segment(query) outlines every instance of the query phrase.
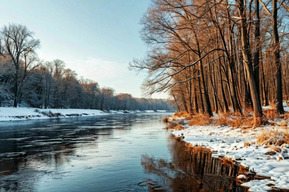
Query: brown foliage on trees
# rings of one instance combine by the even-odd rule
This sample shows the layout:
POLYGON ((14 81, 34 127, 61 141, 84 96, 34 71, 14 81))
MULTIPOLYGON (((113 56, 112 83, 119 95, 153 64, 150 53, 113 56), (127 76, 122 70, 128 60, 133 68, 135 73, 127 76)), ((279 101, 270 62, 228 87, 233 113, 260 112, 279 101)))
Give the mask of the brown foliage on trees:
POLYGON ((142 20, 143 27, 142 34, 143 39, 151 47, 145 60, 134 60, 130 65, 133 69, 147 70, 149 75, 144 84, 150 94, 163 91, 169 91, 175 102, 178 110, 194 114, 200 112, 212 116, 214 112, 229 112, 230 107, 236 112, 242 114, 244 108, 253 108, 253 123, 257 125, 266 122, 261 105, 268 105, 269 101, 276 102, 277 112, 282 113, 282 100, 289 99, 289 79, 288 44, 288 29, 285 24, 283 17, 288 15, 288 3, 276 0, 272 1, 256 1, 239 0, 233 1, 223 0, 219 1, 215 0, 186 1, 182 0, 153 0, 153 3, 142 20))

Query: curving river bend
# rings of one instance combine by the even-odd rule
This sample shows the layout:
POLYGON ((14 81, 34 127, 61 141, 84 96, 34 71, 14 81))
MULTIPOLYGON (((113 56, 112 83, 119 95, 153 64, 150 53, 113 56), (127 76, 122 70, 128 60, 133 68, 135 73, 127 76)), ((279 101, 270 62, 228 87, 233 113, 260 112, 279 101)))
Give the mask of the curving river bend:
MULTIPOLYGON (((210 176, 208 181, 203 181, 205 177, 200 177, 200 173, 186 173, 185 169, 188 156, 180 155, 184 149, 177 144, 163 128, 162 118, 170 114, 153 114, 113 115, 89 118, 77 118, 12 122, 0 122, 0 192, 5 191, 76 192, 80 191, 93 192, 112 191, 116 192, 125 191, 198 191, 202 189, 206 191, 222 188, 223 191, 246 191, 235 185, 233 177, 210 176)), ((200 159, 200 165, 195 164, 196 168, 204 165, 200 159)))

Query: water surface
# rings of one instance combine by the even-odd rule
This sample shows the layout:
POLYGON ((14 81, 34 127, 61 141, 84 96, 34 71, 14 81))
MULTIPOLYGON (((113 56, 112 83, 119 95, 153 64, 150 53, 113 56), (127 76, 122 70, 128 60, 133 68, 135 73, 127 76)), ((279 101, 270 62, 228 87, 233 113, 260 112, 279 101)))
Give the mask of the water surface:
POLYGON ((0 187, 3 191, 7 190, 14 191, 55 191, 147 191, 146 181, 155 177, 153 175, 145 173, 141 164, 141 159, 142 155, 147 154, 159 158, 170 159, 170 154, 168 148, 168 133, 163 130, 164 126, 161 121, 162 117, 169 114, 140 114, 138 115, 122 115, 106 116, 90 118, 75 118, 45 121, 40 120, 35 121, 0 123, 0 187))
POLYGON ((210 160, 208 155, 197 154, 192 157, 191 152, 185 151, 185 147, 171 138, 169 132, 164 130, 165 126, 162 122, 162 118, 170 114, 154 114, 116 115, 88 118, 74 118, 54 120, 43 120, 0 123, 0 191, 73 192, 83 191, 90 192, 151 191, 216 191, 243 191, 243 189, 237 186, 232 175, 217 171, 218 167, 215 166, 216 172, 211 168, 215 160, 210 160))

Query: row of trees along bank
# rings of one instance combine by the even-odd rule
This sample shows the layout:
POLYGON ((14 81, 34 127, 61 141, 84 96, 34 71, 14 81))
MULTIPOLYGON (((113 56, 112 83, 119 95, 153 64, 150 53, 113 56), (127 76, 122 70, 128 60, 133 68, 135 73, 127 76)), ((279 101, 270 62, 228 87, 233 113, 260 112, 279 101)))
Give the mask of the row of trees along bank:
POLYGON ((242 113, 242 109, 249 107, 253 108, 255 119, 263 117, 261 105, 267 105, 271 102, 276 102, 277 113, 284 113, 282 102, 283 99, 289 100, 289 78, 288 37, 289 2, 285 0, 197 0, 152 0, 151 6, 142 19, 143 28, 141 34, 143 39, 149 46, 149 51, 145 59, 135 59, 130 65, 133 69, 148 70, 149 76, 145 82, 150 93, 159 92, 165 90, 170 91, 179 109, 190 113, 203 112, 211 116, 213 111, 218 111, 228 112, 230 106, 236 111, 242 113))
POLYGON ((113 88, 100 88, 97 82, 91 80, 77 79, 77 74, 73 71, 65 67, 65 63, 60 60, 56 60, 49 62, 40 61, 35 51, 39 48, 40 41, 34 38, 33 33, 24 26, 20 25, 11 24, 3 27, 0 33, 0 93, 0 106, 12 106, 16 107, 20 104, 24 106, 44 108, 85 108, 89 109, 114 110, 171 110, 172 106, 168 104, 166 100, 156 99, 133 98, 130 94, 123 93, 115 95, 113 88))

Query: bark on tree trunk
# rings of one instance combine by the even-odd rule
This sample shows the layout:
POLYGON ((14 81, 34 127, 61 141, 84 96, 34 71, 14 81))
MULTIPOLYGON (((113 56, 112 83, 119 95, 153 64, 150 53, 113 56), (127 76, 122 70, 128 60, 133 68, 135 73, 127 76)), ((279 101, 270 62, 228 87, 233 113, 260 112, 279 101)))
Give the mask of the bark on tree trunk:
POLYGON ((199 113, 199 107, 198 103, 197 94, 196 95, 197 90, 198 89, 194 88, 194 94, 195 98, 194 96, 195 100, 194 103, 195 101, 195 107, 196 113, 199 113))
POLYGON ((277 20, 278 16, 277 0, 273 0, 272 2, 273 6, 273 15, 272 13, 273 19, 273 27, 274 45, 274 54, 275 64, 277 68, 276 75, 276 88, 277 86, 276 93, 276 99, 277 105, 276 107, 277 113, 284 114, 283 102, 282 93, 282 75, 281 71, 280 52, 280 46, 278 30, 278 22, 277 20))
MULTIPOLYGON (((198 85, 200 94, 200 98, 201 102, 202 112, 206 111, 205 110, 204 106, 203 95, 201 85, 201 78, 198 78, 198 85)), ((200 76, 200 70, 198 70, 198 76, 200 76)))
POLYGON ((220 81, 221 89, 222 97, 224 102, 225 110, 224 108, 225 112, 229 112, 229 110, 228 103, 226 98, 223 84, 222 73, 221 68, 222 70, 221 65, 221 58, 219 58, 219 69, 220 81))
POLYGON ((260 97, 259 74, 260 52, 261 48, 260 39, 260 21, 259 4, 259 0, 255 0, 255 8, 256 18, 257 20, 255 26, 255 45, 254 60, 254 64, 253 68, 255 80, 257 92, 260 99, 260 97))
MULTIPOLYGON (((209 116, 213 116, 212 110, 211 108, 211 104, 209 98, 207 87, 204 78, 205 80, 204 76, 204 72, 202 60, 201 59, 199 63, 200 63, 201 79, 204 90, 205 104, 205 111, 209 116)), ((199 58, 201 58, 201 56, 199 53, 199 58)))

